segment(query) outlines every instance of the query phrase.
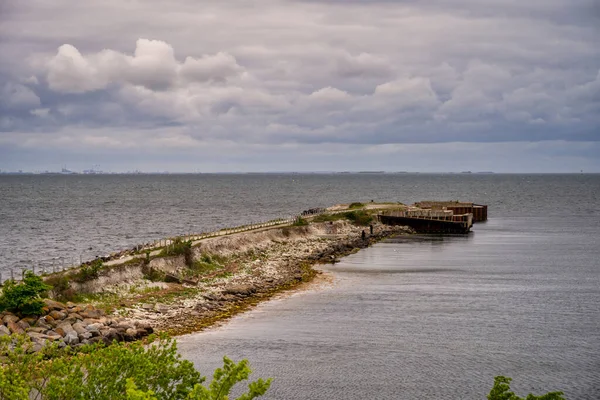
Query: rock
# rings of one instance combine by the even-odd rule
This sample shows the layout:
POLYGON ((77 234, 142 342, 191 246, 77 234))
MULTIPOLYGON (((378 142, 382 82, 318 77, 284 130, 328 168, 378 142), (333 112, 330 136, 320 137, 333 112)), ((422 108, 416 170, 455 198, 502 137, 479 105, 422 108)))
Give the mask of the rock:
POLYGON ((63 312, 55 310, 54 310, 49 313, 49 315, 55 320, 62 320, 66 318, 67 314, 63 312))
POLYGON ((96 319, 102 317, 103 313, 101 310, 93 309, 88 310, 86 306, 86 309, 78 313, 82 318, 83 319, 89 318, 96 319))
POLYGON ((6 324, 6 325, 9 330, 14 334, 24 334, 25 332, 25 330, 19 326, 16 322, 10 321, 6 324))
POLYGON ((52 330, 48 331, 47 330, 46 334, 50 340, 57 341, 55 340, 60 340, 62 339, 62 335, 52 330))
POLYGON ((84 319, 81 315, 75 312, 70 312, 68 316, 69 318, 73 318, 80 321, 84 319))
POLYGON ((29 323, 24 320, 21 320, 17 322, 17 326, 18 325, 24 330, 26 330, 32 326, 29 323))
POLYGON ((27 335, 36 343, 41 343, 45 344, 47 339, 48 339, 48 336, 44 334, 35 332, 27 332, 27 335))
POLYGON ((42 327, 31 327, 27 329, 27 332, 45 333, 48 330, 42 327))
POLYGON ((36 317, 33 317, 29 316, 31 317, 26 317, 21 319, 21 321, 25 321, 26 322, 31 326, 36 322, 36 317))
POLYGON ((73 335, 77 336, 77 333, 73 328, 70 323, 66 322, 62 322, 55 330, 55 331, 65 338, 66 338, 70 333, 72 337, 73 335))
POLYGON ((94 324, 90 324, 85 327, 88 332, 95 333, 99 333, 100 329, 105 326, 104 325, 99 323, 92 323, 94 324))
POLYGON ((224 293, 234 295, 239 295, 246 296, 250 295, 256 291, 255 287, 251 285, 237 285, 227 288, 224 292, 224 293))
POLYGON ((46 317, 40 317, 34 324, 34 326, 46 329, 51 329, 51 327, 46 321, 46 317))
POLYGON ((105 343, 109 344, 116 340, 118 341, 122 339, 122 335, 118 333, 117 329, 109 328, 107 329, 101 331, 101 332, 103 340, 105 343))
POLYGON ((125 331, 124 336, 125 341, 134 341, 137 337, 137 330, 132 328, 130 328, 125 331))
POLYGON ((12 314, 8 314, 4 316, 2 320, 4 324, 8 324, 8 322, 15 322, 19 321, 19 318, 16 316, 12 314))
POLYGON ((164 304, 157 303, 154 308, 156 312, 164 313, 168 312, 170 309, 170 307, 164 304))
POLYGON ((68 307, 66 305, 60 302, 49 299, 43 299, 43 301, 47 307, 51 310, 55 310, 59 311, 64 310, 68 307))
POLYGON ((73 332, 68 332, 64 338, 65 343, 69 345, 75 345, 79 343, 79 338, 76 332, 72 331, 73 332))
POLYGON ((145 310, 150 311, 154 309, 154 306, 151 304, 145 303, 141 305, 141 308, 145 310))
POLYGON ((73 330, 79 335, 86 333, 89 333, 86 329, 81 323, 77 322, 72 325, 73 330))
POLYGON ((5 326, 4 325, 0 325, 0 337, 10 335, 11 333, 9 329, 5 326))
POLYGON ((92 333, 86 331, 86 332, 79 334, 78 335, 80 341, 83 342, 87 340, 88 339, 92 338, 92 333))

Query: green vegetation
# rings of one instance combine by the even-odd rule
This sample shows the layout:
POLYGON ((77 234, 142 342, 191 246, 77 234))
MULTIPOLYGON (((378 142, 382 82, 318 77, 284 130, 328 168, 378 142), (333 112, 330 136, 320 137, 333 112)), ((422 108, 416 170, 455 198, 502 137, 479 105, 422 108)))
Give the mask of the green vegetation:
POLYGON ((502 376, 496 376, 494 379, 494 384, 492 389, 487 396, 488 400, 566 400, 563 396, 563 392, 550 392, 546 394, 538 396, 529 393, 525 399, 516 395, 510 389, 510 383, 512 379, 502 376))
POLYGON ((97 259, 92 261, 90 265, 84 265, 73 275, 73 279, 78 282, 82 283, 90 280, 98 278, 99 272, 103 267, 103 263, 101 259, 97 259))
POLYGON ((358 202, 354 202, 350 204, 348 208, 351 209, 362 208, 366 205, 364 203, 358 202))
POLYGON ((2 294, 0 294, 0 312, 7 311, 24 315, 40 315, 44 306, 42 298, 51 287, 43 282, 42 278, 27 270, 24 275, 23 281, 18 283, 13 280, 6 281, 3 288, 2 294))
POLYGON ((305 226, 309 225, 308 221, 305 219, 301 217, 297 217, 292 226, 305 226))
POLYGON ((344 214, 345 218, 346 218, 352 222, 357 225, 365 226, 370 224, 373 220, 373 218, 371 214, 365 211, 361 210, 355 210, 357 211, 353 211, 345 213, 344 214))
POLYGON ((322 214, 318 215, 313 218, 313 222, 331 222, 346 219, 345 215, 342 213, 336 213, 334 214, 322 214))
POLYGON ((216 255, 212 255, 205 253, 201 255, 200 260, 195 261, 190 269, 193 276, 194 275, 203 275, 223 268, 226 262, 225 258, 216 255))
MULTIPOLYGON (((227 400, 233 386, 249 377, 251 370, 246 359, 236 363, 224 356, 224 366, 215 371, 212 382, 207 386, 202 385, 207 378, 201 376, 190 361, 182 360, 177 350, 175 341, 164 336, 158 339, 154 336, 149 338, 150 344, 145 345, 140 342, 129 344, 117 343, 107 346, 99 344, 83 346, 76 352, 70 349, 60 350, 55 346, 46 347, 43 351, 29 352, 31 342, 23 336, 14 341, 7 337, 0 337, 0 384, 0 399, 25 400, 32 398, 43 400, 76 399, 119 399, 174 400, 178 399, 201 400, 227 400)), ((258 380, 248 384, 248 391, 237 400, 250 400, 265 394, 272 380, 258 380)))
POLYGON ((314 217, 313 220, 315 222, 328 222, 341 220, 346 219, 357 225, 366 226, 373 222, 373 218, 371 214, 364 210, 355 210, 347 212, 331 214, 322 214, 314 217))

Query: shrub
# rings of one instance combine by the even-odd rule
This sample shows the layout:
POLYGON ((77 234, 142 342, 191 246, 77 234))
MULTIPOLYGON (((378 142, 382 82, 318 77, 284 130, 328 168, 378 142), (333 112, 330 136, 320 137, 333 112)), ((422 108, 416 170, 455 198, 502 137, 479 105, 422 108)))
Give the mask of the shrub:
MULTIPOLYGON (((117 343, 107 346, 99 344, 83 346, 77 354, 67 350, 59 350, 55 347, 47 347, 42 352, 32 353, 27 350, 32 343, 22 336, 13 346, 9 337, 0 337, 0 353, 6 357, 0 360, 0 399, 24 400, 34 398, 42 400, 75 399, 148 399, 186 399, 195 400, 226 399, 235 384, 248 378, 251 371, 246 359, 236 364, 224 356, 224 367, 216 370, 212 381, 208 387, 201 385, 205 380, 189 361, 183 360, 177 352, 176 342, 163 336, 158 342, 155 336, 149 338, 151 345, 144 345, 139 342, 129 344, 117 343)), ((272 381, 260 379, 249 384, 249 391, 238 399, 248 400, 265 394, 272 381)))
POLYGON ((97 259, 92 261, 89 265, 85 264, 81 266, 78 272, 73 275, 73 279, 78 282, 82 283, 99 277, 99 272, 103 267, 103 263, 101 259, 97 259))
POLYGON ((345 218, 357 225, 365 226, 370 224, 373 220, 373 219, 372 215, 365 211, 361 210, 358 210, 349 212, 343 214, 345 218))
POLYGON ((17 283, 13 280, 6 281, 4 285, 2 293, 0 296, 0 312, 7 310, 14 313, 18 313, 24 315, 41 315, 44 304, 41 298, 53 287, 45 284, 41 278, 30 271, 26 271, 22 282, 17 283))
POLYGON ((185 262, 189 267, 193 266, 192 241, 184 241, 180 238, 177 238, 172 241, 172 244, 168 245, 161 251, 160 256, 178 256, 183 255, 185 258, 185 262))
POLYGON ((305 226, 309 225, 308 221, 305 219, 301 217, 297 217, 292 226, 305 226))
POLYGON ((487 396, 488 400, 566 400, 563 396, 563 392, 550 392, 546 394, 538 396, 529 393, 526 398, 519 397, 510 391, 510 383, 512 379, 502 376, 496 376, 494 379, 494 384, 492 389, 487 396))
POLYGON ((360 202, 354 202, 350 204, 348 208, 351 209, 361 208, 365 206, 366 205, 360 202))

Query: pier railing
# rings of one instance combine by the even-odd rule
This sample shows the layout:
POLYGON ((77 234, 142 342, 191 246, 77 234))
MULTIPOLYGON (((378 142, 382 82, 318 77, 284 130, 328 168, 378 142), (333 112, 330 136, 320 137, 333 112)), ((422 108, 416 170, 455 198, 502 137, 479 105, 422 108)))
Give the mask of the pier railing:
POLYGON ((81 252, 79 257, 56 257, 56 258, 22 262, 15 264, 7 270, 0 271, 0 285, 7 280, 21 281, 27 270, 41 276, 79 268, 97 259, 101 259, 105 264, 116 265, 132 259, 142 257, 148 252, 155 252, 171 245, 177 240, 194 242, 206 239, 249 231, 279 226, 291 225, 301 217, 310 217, 329 212, 323 209, 314 209, 314 211, 287 217, 275 219, 263 222, 257 222, 235 227, 225 227, 209 232, 191 233, 158 240, 145 244, 137 245, 130 249, 104 256, 84 260, 81 252))

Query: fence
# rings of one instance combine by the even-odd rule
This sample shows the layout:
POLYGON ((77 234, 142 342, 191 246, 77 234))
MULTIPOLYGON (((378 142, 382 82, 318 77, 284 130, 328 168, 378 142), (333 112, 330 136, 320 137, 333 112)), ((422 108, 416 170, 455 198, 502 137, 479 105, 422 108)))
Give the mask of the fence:
MULTIPOLYGON (((324 213, 325 209, 315 209, 308 213, 305 212, 299 215, 262 222, 255 223, 231 228, 222 228, 216 231, 203 233, 195 233, 158 240, 148 244, 142 245, 136 245, 134 248, 111 255, 103 257, 98 257, 104 261, 111 264, 119 264, 127 261, 147 252, 153 252, 173 244, 175 240, 190 241, 194 242, 205 239, 237 233, 265 228, 281 225, 286 225, 291 224, 300 217, 315 216, 324 213)), ((79 257, 79 264, 75 257, 60 257, 52 259, 42 260, 36 261, 37 266, 25 266, 21 263, 15 265, 7 271, 0 271, 0 285, 7 280, 21 280, 24 276, 26 271, 30 271, 37 275, 43 275, 65 271, 81 267, 84 263, 81 253, 79 257)), ((93 260, 85 260, 85 262, 89 262, 93 260)))

